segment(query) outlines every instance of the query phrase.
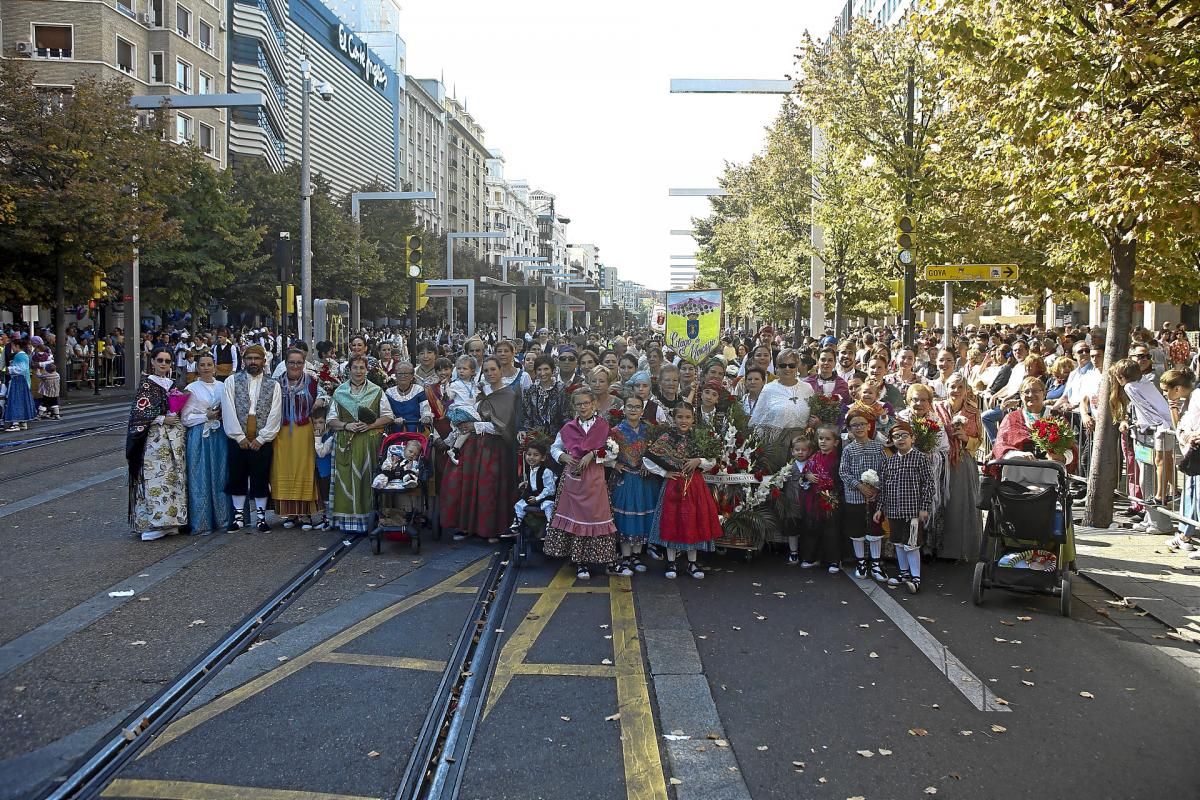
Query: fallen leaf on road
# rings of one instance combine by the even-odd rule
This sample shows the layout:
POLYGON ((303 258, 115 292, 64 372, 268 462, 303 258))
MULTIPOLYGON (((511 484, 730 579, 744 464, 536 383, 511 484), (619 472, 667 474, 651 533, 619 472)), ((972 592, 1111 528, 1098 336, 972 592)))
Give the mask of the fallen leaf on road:
POLYGON ((206 621, 202 619, 196 619, 189 623, 188 627, 192 627, 204 625, 206 624, 206 621))
POLYGON ((284 662, 288 660, 288 656, 279 656, 277 659, 278 662, 284 662))
POLYGON ((737 626, 731 626, 733 630, 738 631, 742 630, 741 629, 741 627, 737 626))
POLYGON ((969 736, 973 735, 974 732, 970 730, 960 730, 959 733, 963 736, 969 736))
POLYGON ((928 795, 936 795, 938 791, 936 787, 931 786, 925 788, 924 793, 928 795))
POLYGON ((826 784, 828 781, 826 777, 821 777, 818 779, 818 783, 822 784, 826 784))
POLYGON ((757 587, 761 587, 762 585, 761 583, 757 582, 752 582, 752 586, 757 587))
POLYGON ((1032 687, 1035 686, 1035 683, 1031 681, 1026 680, 1022 680, 1022 684, 1026 686, 1032 687))
POLYGON ((923 728, 913 728, 908 730, 908 734, 912 736, 916 736, 921 737, 928 735, 928 731, 923 728))
POLYGON ((143 646, 147 644, 147 642, 143 640, 138 640, 128 643, 132 646, 143 646))
POLYGON ((926 622, 932 624, 936 622, 936 619, 931 618, 924 616, 917 616, 918 620, 926 622))
POLYGON ((598 627, 600 627, 600 629, 607 629, 611 626, 608 624, 602 624, 598 627))
POLYGON ((1079 694, 1080 697, 1087 699, 1094 699, 1094 695, 1090 692, 1086 691, 1081 691, 1079 694))
MULTIPOLYGON (((702 639, 706 639, 709 638, 705 635, 698 635, 697 638, 702 639)), ((605 638, 609 638, 611 637, 607 637, 605 638)))
POLYGON ((786 597, 786 593, 781 591, 779 592, 775 592, 774 594, 779 597, 786 597))
POLYGON ((856 753, 865 758, 871 758, 876 754, 871 750, 857 750, 856 753))
POLYGON ((729 747, 729 742, 724 739, 717 739, 713 741, 715 745, 720 748, 725 748, 729 747))
POLYGON ((799 636, 809 636, 808 632, 801 630, 797 631, 797 632, 799 636))
POLYGON ((1018 616, 1015 618, 1019 621, 1025 622, 1032 621, 1033 618, 1030 616, 1018 616))
POLYGON ((606 717, 605 716, 605 721, 615 721, 621 719, 621 714, 622 713, 618 712, 606 717))
POLYGON ((1006 626, 1014 626, 1014 623, 1010 621, 1006 620, 1000 620, 1000 624, 1006 626))
POLYGON ((757 614, 753 615, 755 616, 756 620, 761 621, 765 620, 767 618, 763 615, 755 613, 757 614))
POLYGON ((869 629, 870 625, 866 623, 862 623, 857 626, 861 628, 865 628, 869 629))
POLYGON ((540 614, 527 614, 525 619, 532 621, 536 621, 536 620, 540 619, 540 614))
POLYGON ((998 637, 994 637, 994 641, 998 643, 1004 643, 1008 642, 1008 640, 1004 638, 998 637))
POLYGON ((996 704, 1004 706, 1008 706, 1009 702, 1004 698, 996 697, 995 700, 996 704))
POLYGON ((873 651, 872 650, 869 654, 869 658, 877 658, 879 657, 877 653, 873 651))
POLYGON ((612 665, 613 663, 614 662, 610 659, 606 658, 601 660, 601 664, 604 665, 612 665))
POLYGON ((770 748, 766 745, 760 745, 755 748, 759 751, 766 751, 770 748))
POLYGON ((16 686, 12 689, 17 692, 21 692, 25 691, 27 687, 25 686, 16 686))
POLYGON ((1007 728, 1001 725, 996 724, 992 724, 991 727, 992 732, 999 733, 1003 733, 1007 731, 1007 728))
POLYGON ((805 762, 799 761, 793 761, 792 766, 802 770, 805 766, 805 762))
POLYGON ((888 756, 892 755, 893 751, 889 749, 879 748, 878 751, 879 755, 884 756, 888 756))
POLYGON ((683 780, 674 777, 670 777, 669 781, 671 785, 681 785, 683 780))
POLYGON ((377 758, 382 754, 378 751, 372 750, 366 755, 370 758, 377 758))
POLYGON ((847 798, 847 800, 865 800, 865 797, 861 796, 855 796, 847 798))
POLYGON ((134 590, 122 590, 118 591, 112 591, 108 593, 109 598, 114 598, 131 597, 135 594, 134 590))
POLYGON ((563 715, 565 716, 560 716, 560 719, 564 721, 570 721, 572 717, 567 716, 563 715))
POLYGON ((663 738, 669 741, 680 741, 689 740, 692 738, 688 735, 670 734, 664 734, 663 738))

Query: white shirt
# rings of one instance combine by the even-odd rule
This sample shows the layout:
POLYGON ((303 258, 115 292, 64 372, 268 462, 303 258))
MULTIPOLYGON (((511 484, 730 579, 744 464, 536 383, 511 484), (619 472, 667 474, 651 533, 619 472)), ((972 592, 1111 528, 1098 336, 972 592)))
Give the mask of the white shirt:
MULTIPOLYGON (((277 435, 281 427, 282 409, 281 391, 278 383, 261 373, 256 377, 250 376, 248 384, 249 407, 252 412, 256 407, 260 391, 266 390, 274 394, 268 419, 262 425, 256 420, 256 433, 255 440, 261 443, 271 442, 277 435)), ((222 401, 222 425, 227 435, 240 444, 246 437, 237 414, 234 398, 236 381, 232 377, 224 382, 224 391, 222 401)))
POLYGON ((209 410, 223 405, 224 387, 222 381, 215 380, 210 383, 200 380, 196 380, 187 385, 189 397, 181 413, 181 421, 186 427, 191 428, 200 425, 209 425, 206 434, 221 426, 221 420, 209 420, 206 414, 209 410))
MULTIPOLYGON (((561 463, 561 456, 566 452, 560 431, 551 447, 551 457, 557 463, 561 463)), ((598 419, 598 415, 594 415, 588 420, 577 420, 586 435, 598 419)), ((612 463, 616 458, 609 458, 607 454, 605 457, 596 459, 596 463, 603 464, 612 463)))

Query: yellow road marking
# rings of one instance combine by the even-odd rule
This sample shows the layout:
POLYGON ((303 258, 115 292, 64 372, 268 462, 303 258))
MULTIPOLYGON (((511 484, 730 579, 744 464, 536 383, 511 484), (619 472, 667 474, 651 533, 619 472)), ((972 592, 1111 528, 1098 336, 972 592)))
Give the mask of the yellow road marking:
POLYGON ((484 557, 438 584, 411 596, 378 612, 331 637, 315 647, 284 663, 280 666, 236 688, 171 724, 139 755, 139 759, 182 736, 202 724, 227 711, 313 663, 321 660, 348 643, 401 614, 428 600, 443 594, 482 571, 490 560, 484 557))
POLYGON ((597 665, 546 663, 523 663, 515 666, 514 670, 515 674, 528 675, 615 678, 617 675, 616 667, 612 665, 597 665))
MULTIPOLYGON (((606 594, 610 591, 609 587, 601 586, 571 586, 561 590, 566 594, 606 594)), ((549 587, 545 588, 539 587, 522 587, 517 589, 517 594, 531 594, 540 595, 545 593, 549 587)))
POLYGON ((575 580, 574 569, 569 563, 564 563, 551 582, 504 645, 497 662, 484 711, 485 719, 507 687, 552 616, 560 605, 575 580))
POLYGON ((652 708, 650 702, 636 618, 636 611, 628 577, 614 576, 609 584, 614 588, 610 595, 618 706, 621 716, 620 722, 627 797, 631 800, 666 800, 667 795, 652 708))
POLYGON ((445 670, 446 664, 445 660, 437 660, 339 652, 330 653, 319 659, 320 663, 330 663, 412 670, 435 672, 439 673, 445 670))
POLYGON ((374 800, 366 797, 318 792, 286 790, 179 781, 116 779, 103 791, 102 796, 115 797, 149 798, 153 800, 374 800))

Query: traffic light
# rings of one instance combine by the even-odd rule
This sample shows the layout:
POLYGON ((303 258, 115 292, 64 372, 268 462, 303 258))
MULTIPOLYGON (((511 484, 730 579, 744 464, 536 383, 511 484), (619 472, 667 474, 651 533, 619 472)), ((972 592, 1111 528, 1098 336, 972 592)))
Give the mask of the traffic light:
POLYGON ((897 217, 896 222, 896 229, 895 242, 898 248, 897 258, 903 265, 908 266, 914 262, 914 252, 917 240, 913 218, 909 215, 905 214, 897 217))
POLYGON ((898 316, 903 313, 904 303, 904 279, 894 279, 889 281, 891 291, 890 306, 893 312, 898 316))
POLYGON ((103 274, 94 274, 92 277, 92 286, 91 299, 96 300, 102 300, 108 295, 108 286, 103 274))
POLYGON ((429 301, 427 294, 427 284, 424 282, 419 282, 416 284, 417 296, 416 308, 418 312, 425 309, 429 301))
POLYGON ((406 236, 406 262, 409 277, 416 278, 420 278, 423 268, 423 242, 422 237, 418 234, 411 234, 406 236))

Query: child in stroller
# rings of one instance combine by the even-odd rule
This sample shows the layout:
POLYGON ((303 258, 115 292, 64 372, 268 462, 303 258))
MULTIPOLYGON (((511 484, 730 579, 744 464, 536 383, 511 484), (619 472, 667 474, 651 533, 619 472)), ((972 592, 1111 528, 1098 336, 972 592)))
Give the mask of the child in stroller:
POLYGON ((373 489, 386 491, 389 501, 380 505, 380 527, 405 528, 415 516, 423 512, 424 504, 421 488, 424 464, 422 459, 424 443, 420 438, 412 438, 386 446, 385 457, 372 484, 373 489))

